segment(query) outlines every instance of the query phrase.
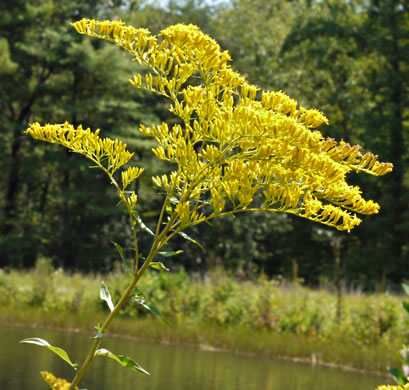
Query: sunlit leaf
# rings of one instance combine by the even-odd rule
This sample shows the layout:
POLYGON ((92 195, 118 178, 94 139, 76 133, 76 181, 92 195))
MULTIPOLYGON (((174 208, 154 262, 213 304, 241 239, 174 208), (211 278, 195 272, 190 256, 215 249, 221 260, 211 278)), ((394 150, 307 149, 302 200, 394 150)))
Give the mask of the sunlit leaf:
POLYGON ((182 232, 178 232, 179 236, 180 235, 187 240, 190 241, 201 248, 202 249, 204 249, 202 245, 198 242, 186 234, 187 233, 182 232))
POLYGON ((140 228, 148 233, 153 236, 155 236, 155 235, 151 229, 149 229, 149 227, 144 224, 141 218, 138 213, 134 212, 133 215, 140 228))
POLYGON ((106 349, 99 349, 95 352, 95 356, 104 356, 109 357, 116 361, 123 366, 127 368, 132 370, 141 372, 147 375, 151 375, 137 363, 130 358, 122 355, 116 355, 106 349))
POLYGON ((160 252, 157 253, 160 255, 164 257, 170 257, 183 253, 182 249, 177 251, 160 252))
POLYGON ((50 350, 56 354, 74 368, 77 366, 73 364, 66 351, 61 348, 50 345, 46 340, 39 338, 35 337, 33 338, 27 338, 23 340, 20 341, 20 343, 25 343, 34 344, 40 346, 45 347, 50 350))
POLYGON ((169 269, 161 262, 152 262, 148 265, 151 267, 158 270, 169 271, 171 270, 169 269))
POLYGON ((141 296, 135 296, 134 298, 135 302, 136 302, 152 313, 152 314, 156 316, 166 323, 170 326, 170 323, 163 317, 158 309, 151 303, 147 301, 141 296))
POLYGON ((127 271, 132 275, 134 275, 133 271, 131 269, 127 263, 125 259, 122 247, 118 244, 112 241, 112 242, 117 250, 122 260, 122 263, 126 271, 127 271))
POLYGON ((402 283, 402 287, 406 294, 409 295, 409 285, 404 283, 402 283))
POLYGON ((409 348, 404 348, 400 350, 399 353, 403 364, 408 365, 409 365, 409 348))
POLYGON ((100 298, 106 302, 111 312, 114 310, 114 305, 112 301, 111 296, 108 289, 104 284, 104 282, 102 282, 100 290, 100 298))

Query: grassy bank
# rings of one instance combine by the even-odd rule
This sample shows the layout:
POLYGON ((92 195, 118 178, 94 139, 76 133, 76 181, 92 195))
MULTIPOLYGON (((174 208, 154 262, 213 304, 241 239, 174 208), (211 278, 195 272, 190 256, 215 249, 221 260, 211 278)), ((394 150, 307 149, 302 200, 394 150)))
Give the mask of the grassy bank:
MULTIPOLYGON (((158 273, 153 271, 142 280, 139 288, 147 300, 155 304, 164 316, 172 323, 171 327, 147 314, 143 308, 131 302, 120 312, 121 316, 112 325, 111 332, 120 335, 169 343, 195 344, 207 348, 216 348, 271 357, 278 356, 303 359, 384 372, 386 367, 399 365, 396 353, 403 343, 408 343, 408 317, 400 305, 403 298, 387 294, 368 295, 353 293, 344 295, 341 320, 336 318, 336 296, 325 290, 316 291, 301 286, 287 285, 262 278, 256 281, 238 281, 220 272, 210 273, 204 281, 190 277, 185 272, 169 273, 158 273)), ((127 277, 119 271, 106 275, 70 275, 60 270, 53 270, 45 263, 40 263, 35 270, 24 272, 0 272, 0 321, 4 323, 17 323, 40 327, 67 328, 92 332, 96 324, 103 321, 106 311, 105 303, 99 299, 99 288, 102 279, 108 287, 115 302, 127 281, 127 277)))

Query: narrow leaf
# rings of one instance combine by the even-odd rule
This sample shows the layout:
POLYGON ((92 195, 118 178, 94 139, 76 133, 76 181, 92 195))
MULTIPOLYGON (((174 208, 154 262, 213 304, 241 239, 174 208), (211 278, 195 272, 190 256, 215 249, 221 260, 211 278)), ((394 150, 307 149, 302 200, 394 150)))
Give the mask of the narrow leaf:
POLYGON ((155 269, 166 271, 170 271, 170 269, 169 269, 161 262, 152 262, 148 265, 151 267, 155 269))
POLYGON ((404 385, 406 382, 406 378, 401 369, 391 368, 389 369, 388 370, 389 373, 398 385, 404 385))
POLYGON ((409 302, 402 302, 402 305, 403 307, 406 311, 407 312, 409 313, 409 302))
POLYGON ((152 313, 154 315, 159 318, 170 326, 170 323, 163 317, 158 309, 151 303, 147 301, 142 297, 140 296, 136 296, 137 297, 134 297, 135 302, 136 302, 152 313))
POLYGON ((109 357, 116 361, 123 366, 132 370, 141 372, 147 375, 151 375, 137 363, 130 358, 122 355, 116 355, 106 349, 99 349, 95 352, 95 356, 104 356, 109 357))
POLYGON ((112 242, 117 250, 122 260, 123 265, 126 271, 127 271, 132 275, 134 275, 134 273, 130 268, 125 259, 122 247, 118 244, 112 241, 112 242))
POLYGON ((148 233, 153 236, 155 236, 155 235, 151 229, 149 229, 149 227, 144 224, 140 216, 135 212, 134 211, 133 215, 140 228, 148 233))
POLYGON ((201 248, 202 249, 204 249, 202 245, 198 242, 186 234, 187 233, 182 232, 178 232, 179 236, 180 235, 187 240, 190 241, 201 248))
POLYGON ((405 365, 409 365, 409 348, 404 348, 399 351, 399 352, 401 359, 402 363, 405 365))
POLYGON ((164 257, 170 257, 183 253, 182 249, 177 251, 160 252, 157 253, 160 255, 164 257))
POLYGON ((75 367, 75 366, 70 359, 66 351, 61 348, 50 345, 47 341, 40 338, 28 338, 20 341, 20 343, 29 343, 44 347, 45 347, 50 350, 56 354, 70 365, 70 366, 75 367))
POLYGON ((402 283, 402 287, 407 295, 409 295, 409 285, 404 283, 402 283))
POLYGON ((108 289, 104 284, 104 282, 102 282, 100 290, 100 298, 106 302, 111 312, 114 310, 114 305, 112 301, 111 296, 108 289))

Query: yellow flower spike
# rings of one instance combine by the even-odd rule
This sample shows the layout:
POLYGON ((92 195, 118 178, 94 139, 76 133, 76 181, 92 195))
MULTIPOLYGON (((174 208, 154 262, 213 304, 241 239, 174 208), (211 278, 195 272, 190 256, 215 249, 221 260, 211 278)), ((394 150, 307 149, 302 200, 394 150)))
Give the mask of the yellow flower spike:
MULTIPOLYGON (((57 378, 52 374, 48 372, 44 371, 40 372, 40 373, 44 381, 49 385, 51 389, 56 390, 70 390, 71 385, 72 384, 64 379, 57 378)), ((79 390, 77 386, 75 386, 75 390, 79 390)))
POLYGON ((61 145, 77 153, 81 154, 95 162, 101 164, 106 160, 108 160, 107 170, 112 174, 121 166, 125 164, 132 158, 133 154, 126 150, 126 145, 117 140, 115 142, 107 138, 103 139, 99 138, 99 130, 93 133, 90 129, 84 130, 81 125, 76 129, 70 124, 66 123, 62 124, 46 125, 42 126, 38 123, 31 124, 25 133, 30 135, 35 139, 61 145))
POLYGON ((135 180, 140 177, 144 170, 143 168, 133 167, 131 167, 121 173, 122 180, 123 186, 123 191, 130 184, 135 180))
POLYGON ((138 198, 135 192, 133 190, 129 196, 127 196, 126 201, 127 203, 130 207, 132 209, 134 208, 138 200, 138 198))

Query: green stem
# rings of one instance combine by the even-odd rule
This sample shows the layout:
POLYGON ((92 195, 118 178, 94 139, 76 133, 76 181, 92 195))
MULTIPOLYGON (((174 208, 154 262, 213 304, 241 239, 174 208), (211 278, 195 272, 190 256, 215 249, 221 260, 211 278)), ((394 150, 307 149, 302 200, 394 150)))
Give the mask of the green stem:
MULTIPOLYGON (((168 233, 176 217, 172 217, 169 221, 161 233, 155 237, 155 239, 149 254, 141 268, 135 275, 131 282, 114 308, 114 310, 109 314, 101 328, 100 333, 104 334, 113 320, 127 300, 131 294, 137 283, 148 268, 151 262, 158 252, 163 246, 166 241, 162 241, 163 239, 168 233)), ((95 353, 103 338, 96 338, 93 343, 86 359, 79 369, 71 383, 70 390, 74 390, 77 385, 85 373, 95 356, 95 353)))
MULTIPOLYGON (((129 297, 135 287, 137 283, 144 273, 149 266, 150 263, 160 249, 161 246, 158 246, 159 241, 155 240, 154 244, 148 257, 138 273, 136 273, 134 277, 122 296, 116 305, 113 310, 106 319, 100 331, 100 333, 104 334, 117 314, 121 308, 125 303, 129 297)), ((103 338, 96 338, 93 343, 86 359, 76 374, 71 384, 70 390, 75 388, 85 373, 94 357, 97 349, 103 338)))

